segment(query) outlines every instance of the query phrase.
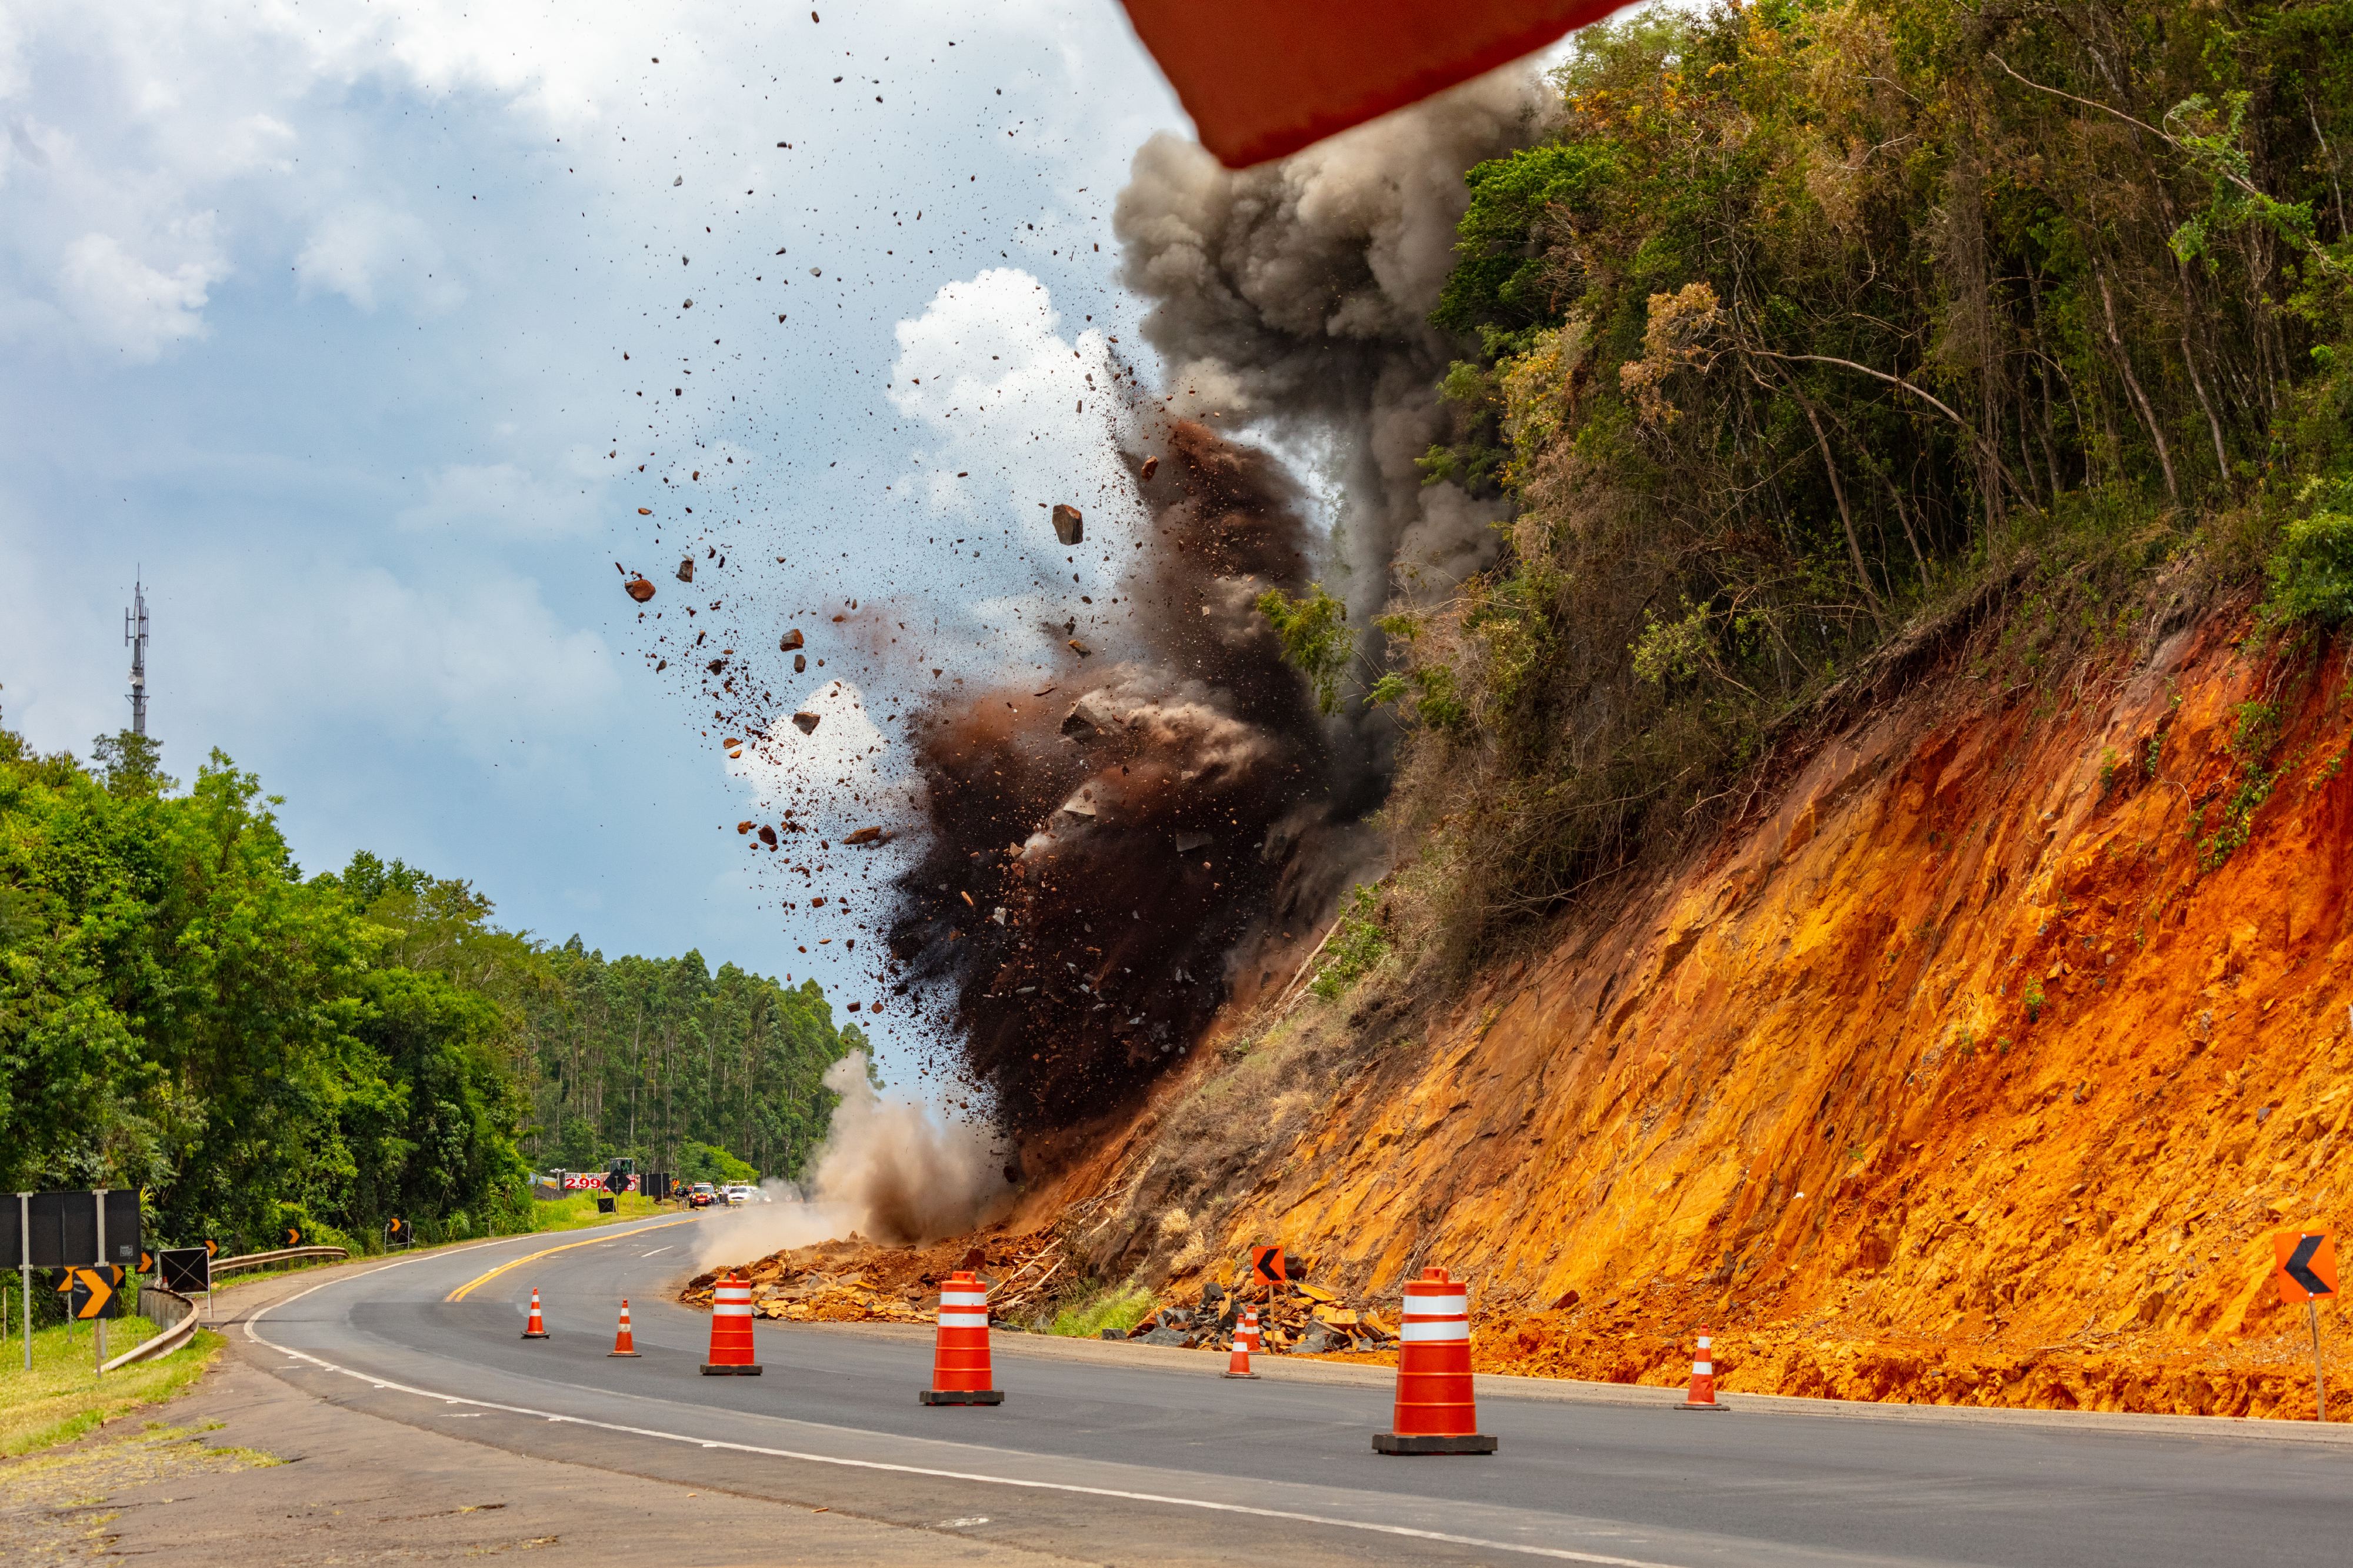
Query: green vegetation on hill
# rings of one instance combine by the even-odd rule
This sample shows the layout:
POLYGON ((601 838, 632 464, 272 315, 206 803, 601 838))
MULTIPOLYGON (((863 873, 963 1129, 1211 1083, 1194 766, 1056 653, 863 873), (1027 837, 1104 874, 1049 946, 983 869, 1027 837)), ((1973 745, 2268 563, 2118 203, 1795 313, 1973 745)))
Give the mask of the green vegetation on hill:
POLYGON ((303 878, 257 779, 216 752, 185 794, 162 772, 153 739, 127 734, 100 740, 94 769, 65 754, 39 755, 0 728, 0 1190, 100 1185, 145 1189, 151 1236, 260 1244, 291 1223, 315 1240, 372 1246, 386 1215, 402 1215, 430 1239, 534 1227, 526 1164, 597 1167, 611 1153, 634 1153, 646 1167, 715 1166, 789 1174, 824 1133, 835 1098, 818 1082, 827 1067, 865 1043, 855 1026, 839 1028, 814 983, 792 990, 726 964, 712 975, 702 957, 607 960, 573 941, 554 948, 495 926, 491 903, 470 886, 361 853, 343 872, 303 878))
POLYGON ((2274 626, 2319 625, 2353 616, 2353 255, 2346 189, 2353 159, 2353 5, 2061 2, 2004 12, 1947 0, 1761 0, 1702 15, 1656 11, 1585 32, 1557 74, 1559 116, 1541 144, 1472 170, 1456 265, 1435 317, 1467 350, 1441 386, 1456 424, 1424 471, 1516 502, 1502 561, 1442 605, 1389 616, 1393 671, 1374 689, 1412 729, 1396 811, 1430 835, 1422 883, 1453 956, 1704 821, 1774 739, 1872 662, 1971 644, 1964 668, 2020 685, 2087 649, 2139 636, 2151 605, 2240 582, 2266 595, 2274 626))

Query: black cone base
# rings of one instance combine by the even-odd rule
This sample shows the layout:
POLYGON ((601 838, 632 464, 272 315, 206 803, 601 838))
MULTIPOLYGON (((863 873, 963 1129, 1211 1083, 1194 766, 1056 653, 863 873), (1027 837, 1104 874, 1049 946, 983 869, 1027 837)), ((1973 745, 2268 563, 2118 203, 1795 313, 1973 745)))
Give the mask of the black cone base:
POLYGON ((1254 1373, 1242 1373, 1226 1372, 1219 1374, 1222 1378, 1257 1380, 1260 1375, 1254 1373))
POLYGON ((521 1337, 525 1340, 543 1340, 550 1337, 546 1331, 524 1331, 521 1337))
POLYGON ((1426 1436, 1403 1436, 1396 1434, 1377 1434, 1372 1436, 1373 1452, 1392 1455, 1492 1455, 1497 1451, 1497 1438, 1484 1435, 1426 1436))
POLYGON ((1679 1410, 1706 1412, 1725 1410, 1729 1407, 1720 1403, 1686 1403, 1686 1404, 1671 1407, 1679 1410))
POLYGON ((705 1363, 699 1369, 703 1375, 761 1375, 762 1368, 759 1364, 739 1365, 720 1365, 705 1363))
POLYGON ((944 1390, 928 1389, 919 1391, 919 1402, 925 1405, 997 1405, 1003 1402, 1004 1393, 995 1390, 944 1390))
POLYGON ((635 1359, 639 1357, 640 1353, 633 1351, 615 1351, 608 1352, 608 1358, 625 1358, 635 1359))

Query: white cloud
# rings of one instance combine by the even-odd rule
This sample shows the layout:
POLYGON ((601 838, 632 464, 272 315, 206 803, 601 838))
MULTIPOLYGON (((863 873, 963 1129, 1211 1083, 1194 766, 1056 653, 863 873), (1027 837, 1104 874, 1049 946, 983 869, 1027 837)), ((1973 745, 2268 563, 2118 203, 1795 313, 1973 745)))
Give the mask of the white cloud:
POLYGON ((403 530, 462 529, 471 532, 512 537, 556 537, 587 532, 596 523, 595 490, 601 489, 602 479, 588 479, 585 466, 577 474, 543 479, 512 461, 488 464, 457 464, 443 468, 427 481, 425 500, 398 513, 396 524, 403 530))
POLYGON ((482 761, 505 755, 504 742, 592 731, 618 695, 619 680, 601 636, 565 623, 544 601, 535 582, 498 569, 402 577, 380 567, 326 561, 289 574, 266 572, 218 575, 183 597, 202 609, 186 629, 190 683, 214 694, 216 707, 286 725, 353 724, 396 736, 440 741, 482 761))
POLYGON ((217 257, 208 254, 181 262, 166 272, 139 260, 111 235, 90 233, 67 247, 59 270, 58 289, 66 310, 93 338, 139 362, 153 362, 169 343, 206 334, 202 316, 211 285, 226 272, 217 257))
POLYGON ((918 798, 914 781, 894 777, 885 764, 890 755, 889 743, 867 710, 864 692, 852 681, 828 680, 805 693, 795 707, 780 713, 765 732, 744 736, 742 757, 727 761, 727 773, 747 784, 757 805, 806 813, 813 808, 854 816, 867 809, 907 808, 918 798), (819 720, 815 731, 804 732, 789 715, 796 711, 815 714, 819 720))
POLYGON ((1044 285, 1024 269, 997 267, 940 289, 921 317, 896 324, 898 355, 891 372, 890 402, 925 429, 934 445, 915 453, 920 467, 901 481, 909 495, 950 516, 1017 516, 1034 528, 1027 541, 1041 552, 1055 542, 1039 501, 1076 503, 1098 532, 1112 521, 1097 501, 1127 504, 1127 490, 1116 457, 1114 430, 1124 422, 1113 395, 1105 334, 1091 327, 1066 340, 1057 332, 1061 321, 1044 285))
POLYGON ((401 300, 413 315, 430 318, 453 310, 466 299, 466 289, 454 276, 442 248, 417 216, 373 203, 355 203, 340 207, 322 218, 296 259, 293 268, 305 296, 326 290, 340 294, 363 311, 374 311, 385 293, 401 300))

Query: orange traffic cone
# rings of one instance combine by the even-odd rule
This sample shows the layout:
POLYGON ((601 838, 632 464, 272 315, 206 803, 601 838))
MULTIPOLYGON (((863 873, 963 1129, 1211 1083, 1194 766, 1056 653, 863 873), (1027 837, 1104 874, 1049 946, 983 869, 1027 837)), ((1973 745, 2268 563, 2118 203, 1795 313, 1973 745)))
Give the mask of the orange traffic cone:
POLYGON ((1712 1354, 1712 1337, 1708 1328, 1704 1325, 1698 1328, 1695 1354, 1685 1403, 1673 1408, 1683 1410, 1723 1410, 1728 1408, 1715 1400, 1712 1354))
POLYGON ((624 1299, 621 1303, 616 1341, 613 1350, 608 1352, 608 1357, 637 1357, 640 1354, 634 1348, 631 1322, 628 1300, 624 1299))
POLYGON ((1372 1446, 1377 1454, 1494 1454, 1497 1445, 1494 1436, 1477 1434, 1471 1363, 1466 1282, 1452 1280, 1444 1269, 1432 1268, 1405 1285, 1393 1432, 1373 1436, 1372 1446))
POLYGON ((933 1387, 919 1392, 919 1402, 927 1405, 1001 1405, 1004 1394, 993 1388, 987 1332, 987 1288, 982 1281, 969 1271, 958 1270, 941 1282, 933 1387))
POLYGON ((1250 1358, 1261 1348, 1256 1308, 1252 1307, 1244 1310, 1238 1322, 1230 1352, 1229 1368, 1220 1375, 1229 1378, 1255 1378, 1259 1375, 1251 1370, 1250 1358))
POLYGON ((704 1375, 759 1375, 763 1369, 753 1360, 754 1351, 750 1281, 730 1273, 715 1286, 709 1360, 700 1367, 704 1375))
POLYGON ((527 1324, 521 1337, 526 1340, 543 1339, 550 1337, 543 1325, 539 1290, 534 1286, 533 1289, 527 1324))

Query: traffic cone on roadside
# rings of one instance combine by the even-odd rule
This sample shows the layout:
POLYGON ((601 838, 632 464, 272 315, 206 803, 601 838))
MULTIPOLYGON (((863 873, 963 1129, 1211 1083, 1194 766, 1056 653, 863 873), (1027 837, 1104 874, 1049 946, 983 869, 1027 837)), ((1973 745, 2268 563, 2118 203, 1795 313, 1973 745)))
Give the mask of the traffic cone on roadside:
POLYGON ((1471 1363, 1466 1282, 1451 1279, 1444 1269, 1432 1268, 1405 1285, 1392 1432, 1374 1435, 1371 1446, 1376 1453, 1399 1455, 1495 1453, 1495 1437, 1478 1434, 1471 1363))
POLYGON ((543 1325, 539 1291, 534 1286, 532 1293, 528 1320, 522 1336, 524 1340, 545 1339, 550 1337, 543 1325))
POLYGON ((623 1357, 637 1358, 640 1354, 635 1349, 628 1299, 623 1299, 620 1307, 618 1324, 614 1348, 608 1353, 608 1357, 623 1357))
POLYGON ((759 1375, 763 1369, 754 1361, 750 1281, 731 1273, 718 1282, 714 1289, 710 1355, 700 1370, 705 1375, 759 1375))
POLYGON ((919 1392, 919 1402, 927 1405, 1001 1405, 1004 1394, 992 1387, 986 1284, 969 1271, 958 1270, 941 1282, 937 1322, 933 1387, 919 1392))
POLYGON ((1251 1370, 1251 1355, 1261 1349, 1257 1310, 1252 1307, 1244 1310, 1237 1324, 1228 1368, 1220 1376, 1230 1378, 1256 1378, 1258 1374, 1251 1370))
POLYGON ((1719 1411, 1728 1408, 1715 1400, 1710 1330, 1703 1324, 1697 1331, 1695 1354, 1685 1403, 1672 1408, 1683 1410, 1719 1411))

